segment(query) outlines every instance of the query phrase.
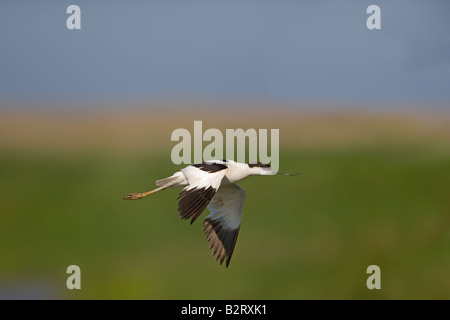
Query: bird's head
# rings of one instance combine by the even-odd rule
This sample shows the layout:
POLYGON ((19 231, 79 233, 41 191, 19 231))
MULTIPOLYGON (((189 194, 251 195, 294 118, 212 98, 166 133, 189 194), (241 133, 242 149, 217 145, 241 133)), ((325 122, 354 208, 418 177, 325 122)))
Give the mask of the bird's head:
POLYGON ((250 169, 251 175, 272 175, 276 173, 272 168, 270 164, 264 164, 259 162, 254 164, 250 163, 249 162, 248 166, 250 169))
POLYGON ((251 175, 272 175, 279 174, 283 175, 292 176, 298 175, 298 173, 296 174, 290 174, 277 171, 272 168, 270 164, 265 164, 258 162, 259 163, 249 164, 248 165, 251 171, 251 175))

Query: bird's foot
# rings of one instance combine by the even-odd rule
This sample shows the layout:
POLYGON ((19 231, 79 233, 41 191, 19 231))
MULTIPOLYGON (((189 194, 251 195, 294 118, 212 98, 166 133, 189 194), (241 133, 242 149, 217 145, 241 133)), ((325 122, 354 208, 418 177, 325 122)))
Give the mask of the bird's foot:
POLYGON ((122 199, 127 200, 136 200, 141 199, 147 195, 143 193, 131 193, 122 199))

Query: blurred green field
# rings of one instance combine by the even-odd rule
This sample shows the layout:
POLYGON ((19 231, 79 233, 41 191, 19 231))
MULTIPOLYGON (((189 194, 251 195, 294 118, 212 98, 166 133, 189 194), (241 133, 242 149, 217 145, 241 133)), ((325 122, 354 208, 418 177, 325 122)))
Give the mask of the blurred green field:
POLYGON ((280 127, 280 171, 301 172, 300 176, 252 177, 239 184, 248 191, 243 220, 236 248, 229 269, 219 265, 212 257, 202 229, 201 218, 192 225, 180 219, 177 212, 177 190, 168 190, 139 201, 123 201, 122 197, 130 192, 142 192, 154 187, 154 180, 168 176, 180 168, 170 162, 170 139, 166 147, 151 144, 144 153, 108 152, 103 149, 65 153, 5 147, 0 149, 0 298, 85 299, 450 299, 450 150, 446 135, 438 142, 424 140, 416 143, 404 143, 386 139, 386 143, 353 144, 330 147, 324 145, 314 148, 294 144, 283 144, 283 131, 295 135, 295 129, 284 130, 280 127), (381 290, 368 290, 366 286, 366 268, 373 263, 381 267, 381 290), (81 267, 81 290, 66 289, 66 268, 73 263, 81 267))

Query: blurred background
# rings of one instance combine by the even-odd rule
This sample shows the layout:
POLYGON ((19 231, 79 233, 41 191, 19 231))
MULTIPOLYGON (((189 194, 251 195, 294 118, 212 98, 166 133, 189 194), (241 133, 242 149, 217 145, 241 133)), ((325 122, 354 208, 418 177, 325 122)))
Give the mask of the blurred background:
POLYGON ((280 1, 193 1, 0 1, 0 299, 450 299, 450 41, 449 1, 280 1), (123 195, 152 189, 155 181, 181 169, 170 161, 172 131, 180 127, 193 131, 193 120, 203 120, 203 128, 280 129, 280 171, 302 173, 296 177, 254 177, 239 184, 248 191, 238 242, 229 269, 218 265, 210 254, 201 223, 182 222, 177 212, 177 190, 168 190, 140 201, 122 201, 123 195), (373 264, 381 267, 381 290, 366 289, 366 268, 373 264), (381 7, 381 30, 368 30, 366 8, 374 3, 381 7), (81 290, 66 289, 67 267, 73 264, 81 267, 81 290), (74 3, 81 8, 81 30, 66 29, 67 8, 74 3))

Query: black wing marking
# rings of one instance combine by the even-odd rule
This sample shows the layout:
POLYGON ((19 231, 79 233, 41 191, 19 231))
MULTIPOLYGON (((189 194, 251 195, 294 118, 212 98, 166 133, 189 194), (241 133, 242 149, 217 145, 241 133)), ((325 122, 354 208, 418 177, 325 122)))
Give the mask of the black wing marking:
POLYGON ((201 163, 203 164, 189 166, 181 170, 185 176, 189 184, 189 185, 184 188, 179 195, 178 210, 182 219, 187 219, 191 218, 191 225, 204 210, 214 196, 214 195, 219 188, 222 180, 228 170, 227 166, 220 164, 210 163, 201 163))
POLYGON ((204 228, 204 232, 206 236, 209 243, 209 247, 212 251, 212 255, 216 257, 216 261, 218 259, 221 265, 226 258, 226 265, 228 268, 237 239, 240 228, 234 229, 228 229, 224 227, 221 220, 205 219, 203 224, 204 228))
POLYGON ((200 164, 194 164, 193 166, 202 170, 206 172, 214 173, 222 170, 227 169, 227 166, 222 164, 216 163, 208 163, 204 162, 200 164))
POLYGON ((199 188, 183 189, 179 195, 178 210, 182 219, 184 220, 192 217, 190 224, 192 224, 204 210, 211 200, 216 192, 215 188, 209 187, 205 187, 203 188, 199 188))

